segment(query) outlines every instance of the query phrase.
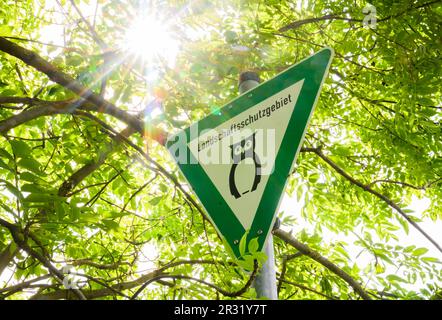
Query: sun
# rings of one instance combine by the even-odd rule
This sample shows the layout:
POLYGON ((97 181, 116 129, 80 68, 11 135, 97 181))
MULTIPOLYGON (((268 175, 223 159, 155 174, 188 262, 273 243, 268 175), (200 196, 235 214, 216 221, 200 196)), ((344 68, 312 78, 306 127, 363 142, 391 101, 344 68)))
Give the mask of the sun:
POLYGON ((177 56, 180 48, 180 44, 178 40, 174 35, 172 28, 172 24, 170 20, 154 15, 147 15, 145 16, 136 18, 134 22, 129 27, 126 32, 124 39, 124 48, 130 53, 140 57, 147 63, 156 63, 165 62, 169 67, 174 65, 177 56))

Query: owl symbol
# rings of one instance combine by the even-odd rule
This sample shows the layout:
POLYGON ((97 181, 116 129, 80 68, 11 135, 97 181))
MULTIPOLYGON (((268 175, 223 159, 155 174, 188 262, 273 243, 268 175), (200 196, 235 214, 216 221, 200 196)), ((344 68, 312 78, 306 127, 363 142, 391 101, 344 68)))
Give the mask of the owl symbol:
POLYGON ((255 152, 255 132, 250 136, 244 139, 239 142, 235 143, 230 146, 231 150, 231 156, 233 160, 233 164, 230 171, 229 177, 229 181, 230 193, 237 199, 246 193, 255 191, 257 187, 261 180, 261 164, 258 156, 255 152), (235 180, 235 173, 237 168, 241 161, 243 161, 246 159, 251 159, 255 167, 255 173, 253 179, 253 183, 250 189, 246 191, 241 194, 238 190, 236 181, 235 180))

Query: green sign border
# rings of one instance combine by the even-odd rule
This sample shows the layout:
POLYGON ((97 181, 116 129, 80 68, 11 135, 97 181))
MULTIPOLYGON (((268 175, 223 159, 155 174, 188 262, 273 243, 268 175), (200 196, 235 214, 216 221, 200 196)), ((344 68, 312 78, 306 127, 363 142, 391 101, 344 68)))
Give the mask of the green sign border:
POLYGON ((200 120, 184 130, 187 140, 175 142, 177 135, 172 136, 165 144, 168 149, 176 143, 185 143, 173 149, 186 150, 187 154, 187 163, 178 163, 179 155, 171 153, 182 172, 207 212, 218 232, 226 241, 236 256, 240 258, 239 247, 235 240, 240 240, 246 231, 201 166, 195 160, 187 144, 190 140, 190 133, 200 135, 201 131, 216 128, 224 122, 252 107, 271 96, 304 79, 304 83, 298 98, 274 164, 275 169, 269 178, 248 235, 247 243, 253 238, 258 237, 259 251, 263 248, 265 241, 273 225, 286 183, 299 151, 305 132, 308 123, 333 56, 333 49, 327 47, 286 70, 235 99, 217 111, 200 120), (189 162, 193 157, 193 163, 189 162))

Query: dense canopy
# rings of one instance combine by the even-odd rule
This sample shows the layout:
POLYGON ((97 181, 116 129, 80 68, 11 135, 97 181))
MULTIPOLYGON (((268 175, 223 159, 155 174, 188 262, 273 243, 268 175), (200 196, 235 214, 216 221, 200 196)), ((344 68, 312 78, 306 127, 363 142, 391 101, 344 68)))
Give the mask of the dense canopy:
POLYGON ((207 1, 65 0, 1 0, 0 9, 0 299, 249 299, 257 297, 252 283, 258 268, 230 256, 192 191, 163 145, 165 138, 209 114, 238 95, 238 75, 245 70, 256 71, 264 81, 327 45, 335 49, 335 55, 284 198, 279 215, 282 224, 274 233, 278 299, 441 299, 442 158, 441 101, 442 0, 386 1, 272 1, 250 0, 207 1))

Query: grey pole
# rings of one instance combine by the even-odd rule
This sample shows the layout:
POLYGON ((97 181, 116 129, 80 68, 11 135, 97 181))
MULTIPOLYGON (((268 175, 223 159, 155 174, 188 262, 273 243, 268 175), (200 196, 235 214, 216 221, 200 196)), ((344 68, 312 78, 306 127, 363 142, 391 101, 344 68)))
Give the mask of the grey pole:
MULTIPOLYGON (((272 234, 270 234, 264 247, 264 251, 268 258, 257 275, 253 285, 257 293, 257 298, 265 297, 271 300, 278 300, 276 281, 275 261, 274 256, 273 238, 272 234)), ((248 71, 240 74, 239 85, 239 90, 240 94, 244 93, 255 87, 259 84, 260 80, 258 73, 248 71)))

